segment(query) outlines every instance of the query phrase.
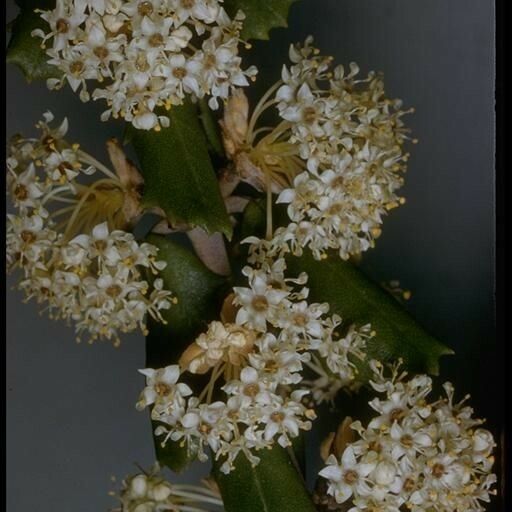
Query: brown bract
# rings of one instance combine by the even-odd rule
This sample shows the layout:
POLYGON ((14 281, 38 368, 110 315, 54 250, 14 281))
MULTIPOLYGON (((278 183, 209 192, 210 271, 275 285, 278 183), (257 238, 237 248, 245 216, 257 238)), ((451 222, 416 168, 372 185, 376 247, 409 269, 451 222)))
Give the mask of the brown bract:
POLYGON ((351 417, 347 416, 339 426, 336 433, 332 432, 327 436, 321 444, 320 449, 321 456, 324 462, 325 462, 332 453, 334 455, 339 459, 343 453, 348 444, 355 440, 354 432, 349 426, 354 422, 351 417))
POLYGON ((114 138, 107 141, 106 145, 109 156, 115 171, 122 185, 124 198, 123 205, 123 212, 129 226, 133 226, 140 218, 143 212, 141 201, 144 180, 139 170, 126 156, 118 140, 114 138))

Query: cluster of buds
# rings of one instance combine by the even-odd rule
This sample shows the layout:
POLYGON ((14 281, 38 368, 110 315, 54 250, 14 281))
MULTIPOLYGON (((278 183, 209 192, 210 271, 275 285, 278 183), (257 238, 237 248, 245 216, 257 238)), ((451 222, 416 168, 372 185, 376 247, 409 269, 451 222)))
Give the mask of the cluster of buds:
MULTIPOLYGON (((144 472, 129 476, 122 481, 122 487, 117 497, 120 505, 111 512, 166 512, 170 511, 177 512, 221 512, 223 503, 218 491, 212 486, 200 485, 173 484, 166 480, 158 464, 157 464, 148 472, 144 472)), ((112 491, 111 496, 117 496, 112 491)))

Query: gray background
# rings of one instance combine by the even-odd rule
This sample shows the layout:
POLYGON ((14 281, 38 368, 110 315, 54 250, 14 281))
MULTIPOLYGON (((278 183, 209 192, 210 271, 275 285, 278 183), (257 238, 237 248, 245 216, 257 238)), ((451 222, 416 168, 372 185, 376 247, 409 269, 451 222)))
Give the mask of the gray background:
MULTIPOLYGON (((398 279, 414 293, 408 308, 430 331, 456 350, 458 355, 442 364, 443 375, 456 381, 460 394, 471 392, 479 415, 487 417, 496 434, 501 406, 493 391, 501 382, 496 353, 493 296, 494 268, 494 219, 493 215, 494 149, 494 8, 490 0, 305 0, 293 6, 289 30, 274 30, 272 42, 255 45, 254 57, 262 72, 277 77, 289 44, 311 33, 324 53, 335 55, 337 63, 357 62, 364 73, 372 69, 384 71, 389 95, 405 99, 406 106, 416 106, 416 113, 407 119, 420 143, 413 149, 405 189, 408 204, 389 215, 376 249, 365 257, 365 266, 376 279, 398 279)), ((144 344, 141 336, 126 337, 118 350, 108 344, 76 345, 72 329, 39 316, 35 304, 22 305, 20 294, 10 288, 16 282, 9 277, 7 293, 7 508, 12 512, 36 511, 106 511, 114 502, 107 495, 110 475, 122 476, 133 471, 133 463, 152 464, 153 454, 148 417, 133 407, 144 380, 135 371, 144 365, 144 344)), ((18 69, 7 67, 7 133, 32 133, 32 125, 47 108, 57 115, 70 117, 72 138, 106 161, 101 141, 121 133, 122 125, 99 123, 100 104, 83 104, 69 91, 50 94, 42 83, 26 84, 18 69)), ((15 15, 14 3, 7 1, 7 20, 15 15)))

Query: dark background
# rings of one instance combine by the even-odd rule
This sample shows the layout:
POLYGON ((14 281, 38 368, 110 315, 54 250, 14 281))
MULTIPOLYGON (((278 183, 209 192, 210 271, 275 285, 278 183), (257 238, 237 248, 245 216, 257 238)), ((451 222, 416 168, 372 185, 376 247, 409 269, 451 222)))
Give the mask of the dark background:
MULTIPOLYGON (((356 60, 364 74, 370 70, 384 71, 387 93, 416 108, 416 113, 406 118, 419 142, 413 149, 404 191, 407 204, 389 215, 376 248, 365 256, 363 266, 378 280, 397 279, 414 294, 407 306, 417 319, 432 333, 456 351, 456 355, 442 361, 441 376, 454 382, 460 398, 469 391, 478 416, 485 417, 497 438, 502 420, 502 362, 496 341, 494 310, 494 13, 493 3, 475 0, 303 0, 292 7, 289 30, 274 30, 271 42, 255 44, 251 57, 263 76, 276 80, 286 59, 288 44, 314 34, 317 47, 343 65, 356 60)), ((144 365, 144 344, 141 336, 127 336, 118 350, 107 344, 76 345, 72 329, 39 316, 35 304, 22 305, 21 295, 10 287, 16 282, 10 277, 7 292, 7 509, 13 512, 36 510, 43 512, 107 510, 114 503, 107 493, 111 488, 110 475, 121 477, 135 470, 134 461, 148 467, 154 460, 148 416, 135 411, 134 404, 144 380, 136 371, 144 365)), ((49 92, 43 83, 26 84, 18 69, 7 67, 7 133, 33 134, 33 125, 47 108, 70 119, 70 137, 105 162, 104 139, 122 134, 121 124, 99 122, 103 104, 82 104, 71 91, 49 92)), ((191 481, 208 469, 200 465, 196 472, 179 478, 191 481)), ((7 1, 7 21, 14 17, 16 9, 12 0, 7 1)))

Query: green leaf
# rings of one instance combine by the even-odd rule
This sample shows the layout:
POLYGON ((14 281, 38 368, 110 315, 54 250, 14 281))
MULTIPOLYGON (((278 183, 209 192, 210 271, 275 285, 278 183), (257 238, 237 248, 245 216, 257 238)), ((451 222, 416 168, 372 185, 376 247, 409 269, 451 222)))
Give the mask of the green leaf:
POLYGON ((231 238, 232 226, 224 205, 211 161, 208 152, 207 142, 195 106, 188 103, 181 106, 174 107, 169 111, 170 125, 159 132, 153 131, 137 130, 130 125, 127 130, 127 138, 133 146, 137 154, 145 182, 142 202, 145 207, 160 207, 173 225, 187 224, 193 227, 198 226, 204 229, 209 233, 220 232, 231 238))
MULTIPOLYGON (((166 443, 165 447, 161 446, 161 441, 153 433, 153 439, 156 457, 161 466, 165 466, 175 473, 181 473, 186 470, 195 459, 196 459, 198 451, 196 446, 191 446, 186 441, 183 446, 178 442, 170 440, 166 443)), ((152 428, 153 432, 161 423, 152 420, 152 428)))
POLYGON ((303 479, 291 461, 286 450, 277 444, 270 450, 265 449, 256 453, 261 460, 254 468, 243 454, 239 454, 234 463, 236 468, 227 475, 220 472, 220 462, 214 462, 213 474, 220 489, 226 512, 315 512, 315 508, 307 491, 303 479))
MULTIPOLYGON (((188 344, 197 334, 203 330, 219 311, 218 295, 226 283, 226 279, 210 271, 191 250, 179 243, 166 237, 158 235, 148 235, 147 241, 159 248, 158 258, 167 262, 166 268, 159 272, 158 277, 163 279, 165 288, 171 290, 178 302, 169 309, 165 311, 163 316, 167 323, 166 325, 159 323, 167 335, 181 343, 188 344)), ((172 342, 176 345, 176 341, 172 342)))
POLYGON ((37 8, 52 9, 55 4, 55 0, 18 0, 18 5, 22 8, 19 14, 12 23, 12 34, 6 52, 6 62, 17 66, 20 68, 28 82, 35 80, 45 79, 59 77, 62 73, 54 66, 47 64, 49 58, 41 46, 41 38, 31 37, 31 32, 36 29, 48 29, 46 22, 39 17, 41 16, 33 11, 37 8))
MULTIPOLYGON (((188 249, 162 236, 150 235, 146 240, 159 248, 158 258, 167 262, 167 267, 158 274, 164 280, 164 288, 172 291, 178 302, 163 314, 167 324, 151 322, 149 326, 149 333, 146 339, 146 366, 154 368, 164 367, 170 364, 176 364, 182 352, 195 338, 200 332, 204 331, 209 321, 217 317, 220 308, 221 292, 225 284, 225 280, 207 269, 197 257, 188 249)), ((183 471, 196 456, 197 452, 194 446, 180 446, 177 442, 170 441, 162 448, 160 442, 154 435, 155 451, 159 462, 177 472, 183 471)), ((158 426, 158 422, 152 422, 153 431, 158 426)))
POLYGON ((250 236, 261 236, 265 233, 266 217, 266 212, 265 199, 260 199, 258 200, 250 200, 245 208, 243 212, 242 219, 238 227, 237 234, 239 239, 242 240, 250 236))
MULTIPOLYGON (((369 278, 354 264, 340 260, 336 254, 332 254, 327 260, 316 261, 308 250, 299 259, 291 256, 287 259, 290 275, 306 271, 309 276, 310 300, 320 302, 328 302, 332 312, 341 316, 347 326, 353 323, 360 326, 370 323, 377 335, 368 341, 367 350, 367 360, 374 358, 383 362, 395 360, 401 356, 409 370, 430 373, 437 376, 439 369, 439 358, 443 355, 453 354, 453 351, 426 332, 398 301, 379 285, 375 283, 369 278)), ((242 221, 237 231, 237 238, 242 239, 250 235, 263 236, 265 224, 264 200, 249 202, 243 213, 242 221)), ((273 205, 275 225, 284 225, 289 221, 285 209, 280 205, 273 205)), ((367 363, 359 365, 360 378, 366 380, 370 374, 367 363)))
MULTIPOLYGON (((453 351, 428 334, 402 306, 385 290, 370 279, 359 269, 351 263, 340 260, 334 256, 326 260, 316 261, 309 252, 300 258, 289 257, 288 262, 290 273, 307 272, 309 276, 310 300, 330 303, 331 312, 339 314, 347 324, 354 323, 359 326, 370 323, 377 335, 368 341, 367 350, 367 360, 374 358, 382 362, 395 361, 401 357, 409 370, 416 372, 425 372, 435 375, 439 374, 439 358, 443 355, 452 354, 453 351)), ((366 379, 368 375, 368 369, 366 364, 361 367, 361 378, 366 379)))
POLYGON ((230 16, 234 17, 239 10, 243 11, 246 17, 243 23, 242 37, 247 40, 254 39, 269 40, 269 32, 272 28, 283 27, 288 27, 287 23, 288 13, 291 6, 296 0, 225 0, 224 7, 230 16))

